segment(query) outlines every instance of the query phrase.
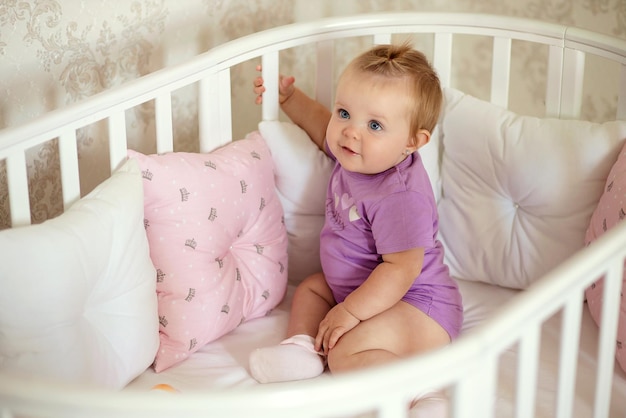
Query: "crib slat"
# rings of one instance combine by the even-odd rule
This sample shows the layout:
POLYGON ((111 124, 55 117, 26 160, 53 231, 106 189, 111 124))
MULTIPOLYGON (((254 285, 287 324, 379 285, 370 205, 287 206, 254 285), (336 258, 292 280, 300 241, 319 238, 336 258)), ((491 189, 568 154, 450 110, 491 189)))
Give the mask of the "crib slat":
POLYGON ((493 41, 492 74, 491 79, 491 102, 502 107, 508 107, 509 88, 510 80, 511 52, 512 39, 508 38, 495 37, 493 41))
POLYGON ((334 43, 331 39, 327 41, 323 41, 316 44, 316 67, 315 96, 317 101, 321 103, 328 109, 332 109, 333 97, 334 73, 334 43))
POLYGON ((616 340, 620 297, 622 282, 624 263, 623 258, 616 258, 611 261, 610 267, 604 278, 604 287, 602 297, 602 309, 600 315, 601 320, 599 340, 597 376, 595 391, 594 418, 608 417, 611 394, 613 372, 614 370, 616 340))
POLYGON ((111 115, 108 119, 109 141, 110 167, 112 173, 125 161, 127 154, 127 140, 125 122, 125 114, 123 111, 111 115))
POLYGON ((23 152, 19 152, 10 156, 6 160, 7 179, 9 196, 9 203, 12 227, 31 225, 31 219, 29 197, 28 179, 25 156, 23 152))
POLYGON ((560 348, 556 408, 557 418, 567 418, 573 416, 573 403, 576 380, 577 362, 580 334, 581 317, 583 308, 583 293, 581 292, 578 297, 571 297, 563 309, 563 316, 561 328, 561 339, 560 348))
POLYGON ((559 117, 561 110, 562 73, 564 57, 564 50, 562 47, 550 45, 549 50, 546 86, 546 117, 559 117))
POLYGON ((173 151, 172 109, 171 100, 171 95, 169 92, 155 97, 155 113, 156 135, 156 145, 157 153, 160 154, 173 151))
POLYGON ((518 378, 517 380, 516 417, 521 418, 532 418, 534 415, 537 381, 538 363, 538 357, 540 341, 540 335, 541 327, 537 324, 533 324, 524 332, 519 344, 518 378))
POLYGON ((279 55, 277 51, 262 55, 262 74, 266 90, 263 94, 262 111, 262 120, 277 120, 279 115, 279 91, 278 87, 279 75, 279 55))
POLYGON ((59 136, 58 143, 59 151, 62 191, 64 210, 66 210, 75 202, 80 199, 80 185, 77 146, 76 130, 72 129, 59 136))
POLYGON ((230 69, 227 68, 219 72, 211 74, 199 82, 199 108, 198 115, 200 152, 208 152, 227 143, 232 141, 232 120, 230 90, 230 69))
POLYGON ((404 402, 403 398, 394 397, 390 395, 385 398, 385 402, 382 407, 378 412, 377 418, 395 418, 399 417, 406 416, 408 407, 408 404, 404 402))
POLYGON ((618 120, 626 120, 626 64, 622 64, 620 70, 620 76, 618 98, 616 118, 618 120))
POLYGON ((451 33, 438 32, 434 36, 434 53, 433 64, 438 74, 440 81, 442 87, 449 87, 451 78, 451 68, 452 46, 453 37, 451 33))
POLYGON ((564 53, 563 78, 560 112, 560 117, 567 119, 576 119, 580 118, 582 103, 583 77, 584 76, 585 56, 583 52, 565 48, 564 53))
POLYGON ((211 141, 213 137, 212 132, 215 132, 219 123, 219 113, 217 101, 217 92, 212 91, 212 87, 215 86, 215 81, 217 74, 213 73, 199 81, 198 86, 198 108, 199 148, 200 152, 210 152, 214 147, 211 141))
POLYGON ((218 136, 220 140, 220 146, 232 141, 232 125, 231 90, 231 81, 230 68, 218 72, 218 86, 219 92, 218 96, 219 102, 219 110, 220 122, 218 136))
POLYGON ((457 383, 454 387, 452 399, 452 416, 456 418, 489 418, 493 417, 494 411, 494 396, 496 388, 497 362, 495 358, 483 358, 477 359, 472 371, 465 374, 457 383), (472 408, 467 406, 472 404, 472 408))

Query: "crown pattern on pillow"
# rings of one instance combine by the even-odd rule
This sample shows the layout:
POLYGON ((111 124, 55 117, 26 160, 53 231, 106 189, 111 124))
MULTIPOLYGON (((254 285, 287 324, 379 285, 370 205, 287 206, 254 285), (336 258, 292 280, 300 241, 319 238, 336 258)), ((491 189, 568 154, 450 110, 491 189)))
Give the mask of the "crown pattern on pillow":
POLYGON ((287 281, 287 240, 282 208, 275 191, 273 162, 266 144, 258 132, 209 153, 171 153, 160 155, 145 155, 129 150, 129 157, 139 160, 144 181, 145 209, 145 226, 150 246, 150 254, 156 269, 160 329, 160 346, 153 365, 158 373, 183 360, 203 346, 237 327, 240 323, 266 314, 280 302, 285 294, 287 281))

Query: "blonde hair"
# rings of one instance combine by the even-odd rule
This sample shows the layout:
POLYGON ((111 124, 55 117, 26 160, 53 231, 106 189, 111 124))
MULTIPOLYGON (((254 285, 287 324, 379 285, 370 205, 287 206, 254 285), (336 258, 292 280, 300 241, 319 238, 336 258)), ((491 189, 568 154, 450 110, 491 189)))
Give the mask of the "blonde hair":
POLYGON ((408 43, 397 45, 378 45, 356 57, 348 66, 346 70, 355 70, 365 73, 369 73, 386 77, 401 78, 406 78, 412 88, 413 104, 411 111, 410 134, 415 138, 419 130, 427 130, 431 134, 438 120, 443 98, 439 80, 436 72, 430 64, 423 53, 412 48, 408 43))

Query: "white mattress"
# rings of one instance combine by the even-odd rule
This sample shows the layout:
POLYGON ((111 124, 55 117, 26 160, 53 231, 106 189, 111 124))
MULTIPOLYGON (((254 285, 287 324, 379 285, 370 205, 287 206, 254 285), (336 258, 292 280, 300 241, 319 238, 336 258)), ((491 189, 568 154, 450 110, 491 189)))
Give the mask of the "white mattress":
MULTIPOLYGON (((293 290, 290 286, 286 298, 270 315, 244 323, 231 333, 205 346, 185 361, 158 374, 150 368, 129 384, 125 390, 147 391, 159 384, 167 384, 182 392, 207 390, 215 388, 245 387, 259 384, 248 375, 248 355, 255 348, 275 344, 284 339, 293 290)), ((538 393, 536 401, 536 417, 554 417, 556 374, 558 362, 560 319, 557 315, 545 323, 542 334, 541 368, 538 379, 538 393)), ((583 311, 583 326, 581 330, 581 343, 576 391, 575 417, 592 417, 590 400, 594 398, 595 378, 591 366, 595 361, 598 331, 586 307, 583 311)), ((516 295, 518 291, 474 282, 459 281, 465 309, 464 333, 494 314, 498 307, 516 295)), ((515 398, 516 350, 513 346, 500 360, 498 390, 496 398, 496 417, 513 416, 512 407, 515 398)), ((613 389, 610 416, 626 417, 626 374, 616 367, 613 389)), ((293 385, 299 382, 288 382, 277 385, 293 385)), ((330 378, 327 373, 316 379, 330 378)))

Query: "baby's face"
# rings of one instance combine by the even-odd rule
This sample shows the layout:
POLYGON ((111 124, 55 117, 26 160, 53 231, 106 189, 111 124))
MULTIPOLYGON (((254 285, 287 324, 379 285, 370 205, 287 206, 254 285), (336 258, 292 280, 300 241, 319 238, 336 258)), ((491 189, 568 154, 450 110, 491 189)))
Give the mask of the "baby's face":
POLYGON ((327 130, 326 139, 330 149, 345 170, 366 174, 373 174, 382 172, 396 165, 406 158, 406 150, 415 151, 410 136, 409 113, 410 93, 405 79, 396 79, 355 71, 351 71, 342 76, 338 84, 333 112, 327 130))

